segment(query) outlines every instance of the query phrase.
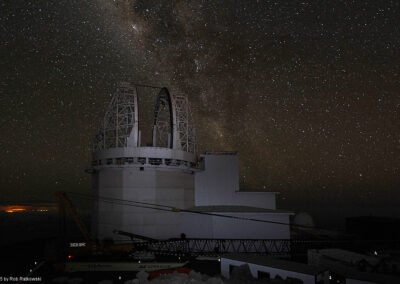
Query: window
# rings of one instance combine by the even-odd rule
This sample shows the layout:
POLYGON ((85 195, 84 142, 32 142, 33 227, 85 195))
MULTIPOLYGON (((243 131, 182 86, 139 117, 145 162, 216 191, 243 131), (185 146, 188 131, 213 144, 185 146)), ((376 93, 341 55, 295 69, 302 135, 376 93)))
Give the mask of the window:
POLYGON ((232 274, 232 271, 239 266, 233 265, 230 264, 229 267, 229 274, 232 274))
POLYGON ((109 159, 107 159, 107 165, 109 165, 113 164, 113 159, 111 158, 109 159))
POLYGON ((204 157, 201 157, 199 163, 200 168, 201 170, 205 170, 205 161, 204 157))
POLYGON ((258 279, 270 279, 270 273, 263 271, 259 271, 257 272, 258 276, 258 279))
POLYGON ((161 165, 162 163, 162 159, 158 158, 149 158, 149 164, 154 165, 161 165))

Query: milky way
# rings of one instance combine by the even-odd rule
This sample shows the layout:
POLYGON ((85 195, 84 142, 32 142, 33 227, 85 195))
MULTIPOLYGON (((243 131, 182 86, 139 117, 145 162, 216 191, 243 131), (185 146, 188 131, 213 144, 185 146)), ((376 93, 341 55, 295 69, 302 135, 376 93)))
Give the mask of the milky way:
POLYGON ((241 188, 276 191, 294 197, 352 196, 357 199, 392 195, 400 186, 399 81, 400 67, 400 9, 398 1, 132 1, 125 0, 71 1, 38 1, 16 0, 0 2, 1 73, 0 80, 1 101, 0 182, 2 200, 48 200, 55 189, 90 192, 90 176, 84 173, 91 160, 91 143, 117 81, 127 81, 168 87, 171 91, 188 94, 196 121, 197 139, 200 152, 212 150, 239 151, 241 188))

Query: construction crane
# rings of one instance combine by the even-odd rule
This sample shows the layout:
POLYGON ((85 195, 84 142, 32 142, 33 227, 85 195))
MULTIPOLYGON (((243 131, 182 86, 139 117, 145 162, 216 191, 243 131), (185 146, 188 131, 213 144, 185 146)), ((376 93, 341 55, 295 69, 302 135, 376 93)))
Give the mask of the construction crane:
POLYGON ((92 239, 90 234, 86 226, 80 218, 75 207, 67 196, 65 192, 59 191, 55 192, 55 194, 58 197, 59 201, 59 215, 61 228, 63 232, 64 235, 65 233, 66 211, 67 208, 73 218, 78 228, 82 234, 84 238, 88 243, 92 242, 92 239))
POLYGON ((86 243, 83 247, 69 247, 69 252, 77 255, 82 254, 86 254, 92 252, 104 254, 108 254, 123 253, 131 251, 134 247, 132 243, 124 243, 114 244, 112 240, 105 240, 101 243, 93 239, 86 226, 79 216, 75 207, 72 202, 68 197, 66 192, 58 191, 54 193, 59 198, 59 210, 60 226, 63 236, 65 236, 66 230, 66 208, 73 218, 75 223, 82 234, 86 243))

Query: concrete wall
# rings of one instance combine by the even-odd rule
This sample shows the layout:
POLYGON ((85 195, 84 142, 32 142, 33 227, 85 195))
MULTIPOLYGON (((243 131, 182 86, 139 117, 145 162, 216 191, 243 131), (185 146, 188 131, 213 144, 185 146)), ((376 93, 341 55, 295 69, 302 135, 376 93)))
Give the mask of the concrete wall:
MULTIPOLYGON (((93 183, 95 187, 95 194, 100 196, 124 200, 130 200, 162 205, 184 208, 192 207, 194 204, 194 175, 180 171, 166 171, 148 168, 141 171, 137 167, 125 168, 117 168, 103 169, 96 173, 95 177, 98 181, 93 183)), ((155 210, 132 206, 108 203, 100 201, 94 203, 94 208, 97 212, 93 219, 92 233, 100 239, 108 238, 117 239, 128 239, 125 237, 116 235, 111 232, 115 229, 125 231, 158 239, 163 239, 175 237, 179 237, 181 232, 181 219, 179 213, 155 210)))
POLYGON ((232 205, 231 201, 233 200, 234 192, 239 190, 239 176, 237 155, 222 155, 218 156, 208 155, 202 155, 204 171, 195 172, 195 202, 196 206, 209 205, 221 205, 225 204, 232 205))
POLYGON ((275 210, 276 208, 276 193, 274 192, 244 192, 238 191, 240 192, 235 192, 235 193, 232 200, 231 199, 232 205, 237 205, 257 207, 262 208, 271 209, 275 210))
MULTIPOLYGON (((290 239, 290 229, 288 225, 284 225, 252 221, 236 219, 232 219, 223 217, 196 214, 192 213, 182 213, 183 229, 182 229, 188 238, 205 238, 238 239, 290 239)), ((289 224, 289 213, 237 213, 217 212, 214 214, 220 214, 262 220, 285 223, 289 224)))
POLYGON ((243 265, 248 264, 252 275, 254 278, 258 278, 258 271, 265 272, 269 273, 272 280, 278 275, 283 279, 286 279, 287 277, 296 278, 302 280, 304 284, 315 284, 315 275, 304 274, 296 272, 279 269, 271 267, 248 263, 244 262, 225 258, 221 258, 221 275, 229 279, 230 277, 230 265, 239 266, 243 265))
MULTIPOLYGON (((239 187, 238 159, 236 155, 204 155, 205 170, 193 174, 179 170, 145 167, 141 171, 139 167, 130 167, 125 165, 120 167, 100 167, 93 176, 93 183, 95 195, 124 200, 132 200, 154 204, 167 205, 182 208, 189 208, 195 205, 239 205, 275 209, 275 193, 256 193, 238 192, 239 187)), ((95 203, 92 230, 93 235, 100 239, 108 238, 117 239, 128 239, 125 237, 116 235, 112 233, 115 229, 159 239, 178 237, 183 232, 190 238, 269 239, 290 239, 290 233, 289 226, 274 224, 187 213, 176 213, 103 202, 95 203)), ((289 223, 289 213, 219 213, 230 215, 278 222, 289 223)))
POLYGON ((239 192, 239 180, 238 157, 236 154, 221 154, 215 155, 211 154, 201 155, 203 162, 203 170, 195 173, 195 202, 196 206, 218 205, 236 205, 257 207, 271 209, 276 209, 275 193, 267 192, 239 192))

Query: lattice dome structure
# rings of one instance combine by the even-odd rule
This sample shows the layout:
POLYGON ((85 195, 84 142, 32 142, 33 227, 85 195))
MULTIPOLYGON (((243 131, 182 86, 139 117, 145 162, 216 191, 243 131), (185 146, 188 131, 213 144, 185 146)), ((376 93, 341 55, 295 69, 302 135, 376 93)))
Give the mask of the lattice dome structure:
MULTIPOLYGON (((196 144, 194 123, 190 110, 188 98, 184 95, 171 95, 167 88, 162 88, 157 97, 154 114, 153 137, 152 147, 160 147, 186 151, 192 153, 196 154, 196 144)), ((109 105, 96 137, 94 144, 94 151, 113 148, 128 147, 140 147, 140 142, 138 116, 138 93, 135 85, 127 83, 120 83, 109 105)))
POLYGON ((138 111, 137 92, 135 87, 128 83, 121 83, 118 87, 116 92, 112 98, 98 132, 94 145, 94 150, 99 150, 113 148, 132 146, 137 146, 138 140, 137 134, 138 124, 138 111))

